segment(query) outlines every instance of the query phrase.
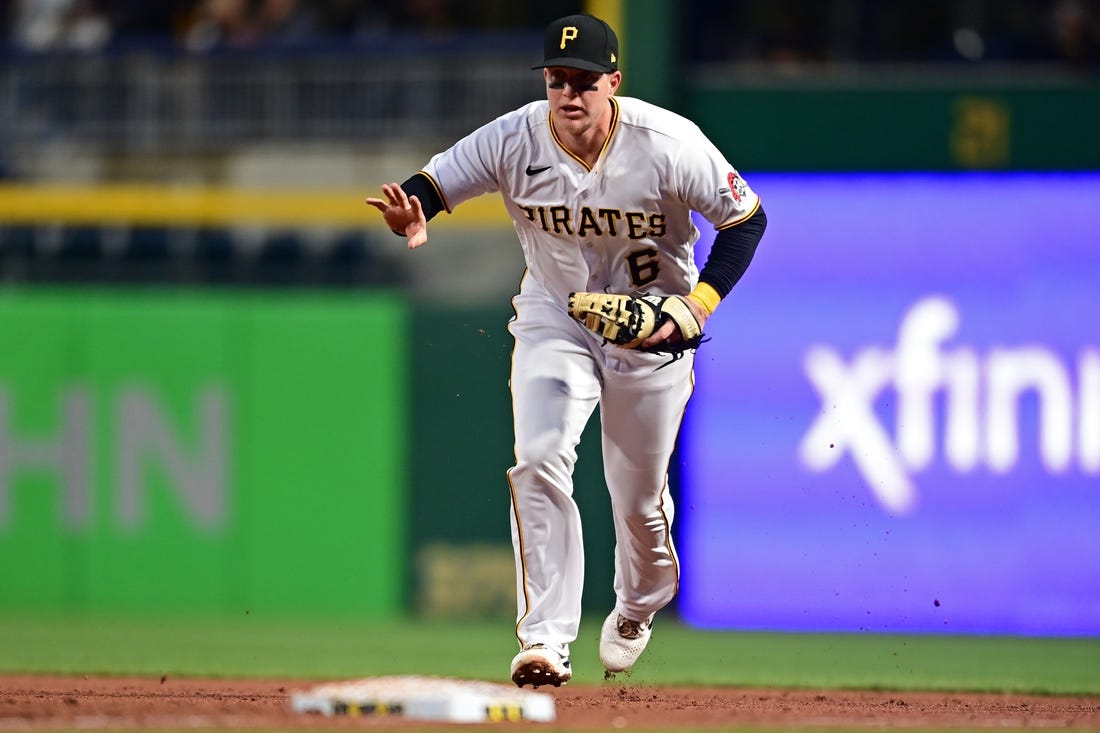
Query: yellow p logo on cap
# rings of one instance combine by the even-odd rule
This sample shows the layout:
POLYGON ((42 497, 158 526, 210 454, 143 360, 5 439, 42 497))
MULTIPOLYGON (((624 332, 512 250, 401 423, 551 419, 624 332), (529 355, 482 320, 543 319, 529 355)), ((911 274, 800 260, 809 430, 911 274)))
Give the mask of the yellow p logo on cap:
POLYGON ((562 30, 560 49, 565 50, 567 41, 576 39, 578 35, 578 28, 573 26, 566 26, 562 30))

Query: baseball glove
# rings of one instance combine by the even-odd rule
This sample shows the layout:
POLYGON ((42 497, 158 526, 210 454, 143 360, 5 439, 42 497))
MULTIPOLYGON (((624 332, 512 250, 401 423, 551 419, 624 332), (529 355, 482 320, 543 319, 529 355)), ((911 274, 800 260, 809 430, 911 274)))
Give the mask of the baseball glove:
POLYGON ((684 352, 698 348, 704 339, 700 324, 684 300, 677 296, 665 296, 645 293, 634 295, 593 292, 571 292, 568 304, 570 314, 589 329, 609 342, 621 347, 653 353, 667 353, 679 358, 684 352), (643 348, 639 346, 669 319, 675 322, 680 332, 681 340, 674 342, 664 342, 652 347, 643 348))

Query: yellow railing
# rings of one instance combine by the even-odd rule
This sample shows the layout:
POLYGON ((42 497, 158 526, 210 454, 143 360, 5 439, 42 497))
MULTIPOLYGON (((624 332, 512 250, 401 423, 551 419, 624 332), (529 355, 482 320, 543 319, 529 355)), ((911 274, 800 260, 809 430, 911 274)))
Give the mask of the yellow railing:
MULTIPOLYGON (((66 223, 71 224, 191 226, 257 225, 362 227, 368 229, 384 229, 380 214, 363 202, 368 195, 379 196, 380 192, 373 188, 320 190, 254 189, 126 184, 93 186, 51 185, 24 186, 0 184, 0 224, 66 223)), ((468 228, 494 228, 511 226, 499 197, 484 196, 465 203, 451 216, 443 215, 440 220, 444 225, 468 228)))

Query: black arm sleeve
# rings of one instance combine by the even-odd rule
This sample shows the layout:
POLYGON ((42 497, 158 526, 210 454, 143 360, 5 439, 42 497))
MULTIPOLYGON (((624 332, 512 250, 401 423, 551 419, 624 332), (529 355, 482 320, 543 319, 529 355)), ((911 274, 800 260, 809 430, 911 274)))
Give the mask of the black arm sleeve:
POLYGON ((762 204, 752 216, 738 224, 719 231, 716 237, 707 260, 700 274, 699 280, 712 286, 723 299, 746 272, 767 225, 767 220, 762 204))
POLYGON ((438 213, 446 208, 435 185, 425 173, 419 171, 404 182, 400 186, 407 196, 417 196, 419 200, 426 219, 430 220, 438 213))

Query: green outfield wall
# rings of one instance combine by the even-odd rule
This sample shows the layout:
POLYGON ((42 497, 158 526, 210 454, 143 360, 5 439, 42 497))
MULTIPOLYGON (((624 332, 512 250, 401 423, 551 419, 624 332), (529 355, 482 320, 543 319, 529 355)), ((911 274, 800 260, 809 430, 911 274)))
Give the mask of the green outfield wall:
POLYGON ((864 83, 853 85, 795 82, 768 86, 734 85, 727 82, 698 83, 684 95, 682 111, 697 122, 736 165, 745 170, 802 171, 1092 170, 1100 168, 1100 147, 1094 131, 1100 118, 1100 85, 1081 83, 960 84, 949 79, 898 80, 887 86, 864 83))
MULTIPOLYGON (((88 291, 35 288, 0 294, 0 609, 68 612, 356 615, 418 614, 449 618, 513 617, 515 601, 506 471, 513 463, 509 374, 512 344, 507 328, 511 307, 424 305, 411 309, 396 295, 174 292, 133 289, 88 291), (398 345, 380 352, 377 342, 398 345)), ((594 418, 579 448, 575 495, 585 517, 586 608, 603 609, 613 602, 613 532, 600 455, 598 418, 594 418)))
POLYGON ((38 289, 0 292, 0 608, 150 613, 175 612, 392 615, 404 602, 408 480, 406 415, 408 356, 400 347, 409 318, 402 300, 394 295, 292 295, 38 289), (397 344, 380 353, 375 343, 397 344))

